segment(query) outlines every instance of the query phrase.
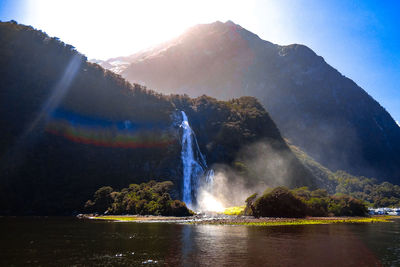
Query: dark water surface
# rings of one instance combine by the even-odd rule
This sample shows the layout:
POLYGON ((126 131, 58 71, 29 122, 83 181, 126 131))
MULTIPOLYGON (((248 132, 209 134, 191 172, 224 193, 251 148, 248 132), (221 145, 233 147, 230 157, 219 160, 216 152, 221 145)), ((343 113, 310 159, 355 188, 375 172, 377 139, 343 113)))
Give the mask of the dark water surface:
POLYGON ((168 223, 126 223, 82 220, 66 217, 0 217, 0 266, 40 265, 45 266, 102 266, 106 265, 115 266, 123 265, 134 266, 146 265, 173 266, 400 266, 400 220, 390 223, 382 223, 359 225, 318 225, 270 227, 250 226, 187 225, 168 223))

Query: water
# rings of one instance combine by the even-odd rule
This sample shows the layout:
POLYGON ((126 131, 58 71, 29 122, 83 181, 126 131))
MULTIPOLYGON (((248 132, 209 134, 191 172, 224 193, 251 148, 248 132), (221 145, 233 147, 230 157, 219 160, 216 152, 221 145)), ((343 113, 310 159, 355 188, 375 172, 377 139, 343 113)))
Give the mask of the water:
MULTIPOLYGON (((183 201, 191 208, 195 208, 196 204, 196 199, 192 199, 196 197, 197 191, 200 187, 201 183, 200 179, 204 176, 205 171, 207 168, 206 160, 200 150, 194 133, 189 124, 188 118, 185 112, 181 110, 182 120, 181 126, 183 130, 181 145, 182 145, 181 158, 183 166, 183 201)), ((213 177, 209 176, 214 174, 213 170, 209 170, 206 176, 206 183, 213 180, 213 177)))
POLYGON ((206 189, 210 192, 212 193, 213 189, 214 181, 215 176, 214 171, 215 170, 211 169, 207 172, 206 177, 206 189))
POLYGON ((381 223, 361 225, 318 225, 271 227, 192 225, 166 223, 123 223, 81 220, 75 218, 55 217, 42 218, 34 217, 0 218, 0 266, 40 265, 45 266, 102 266, 106 265, 115 266, 248 266, 400 266, 400 219, 394 223, 381 223))

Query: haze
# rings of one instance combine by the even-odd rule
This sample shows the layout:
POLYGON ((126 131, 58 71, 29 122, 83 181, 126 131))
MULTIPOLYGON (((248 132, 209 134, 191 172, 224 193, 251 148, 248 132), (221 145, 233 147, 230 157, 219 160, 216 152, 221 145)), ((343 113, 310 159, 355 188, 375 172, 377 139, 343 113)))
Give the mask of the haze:
POLYGON ((89 1, 13 0, 2 0, 0 4, 0 20, 5 21, 12 19, 24 24, 31 25, 74 46, 89 58, 103 59, 131 54, 177 36, 190 26, 200 23, 208 23, 218 20, 222 21, 231 20, 257 34, 263 39, 279 44, 301 43, 310 47, 318 54, 324 57, 327 62, 352 79, 382 104, 396 120, 400 121, 400 93, 398 88, 400 83, 400 33, 397 15, 400 10, 400 4, 395 1, 320 1, 292 0, 246 1, 212 0, 194 1, 175 0, 171 1, 154 0, 142 1, 89 1))

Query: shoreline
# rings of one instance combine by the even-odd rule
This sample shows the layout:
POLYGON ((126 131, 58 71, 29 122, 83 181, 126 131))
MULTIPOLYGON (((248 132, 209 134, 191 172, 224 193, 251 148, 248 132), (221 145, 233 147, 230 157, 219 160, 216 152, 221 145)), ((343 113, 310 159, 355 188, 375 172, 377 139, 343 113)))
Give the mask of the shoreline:
POLYGON ((99 220, 114 222, 125 222, 148 223, 176 223, 198 225, 229 225, 234 226, 234 225, 257 226, 283 226, 306 225, 338 224, 355 224, 378 223, 391 222, 396 217, 388 215, 381 215, 366 217, 317 217, 295 218, 276 218, 270 217, 260 218, 256 218, 249 216, 245 216, 213 215, 198 215, 187 217, 171 217, 167 216, 139 215, 106 215, 96 216, 88 214, 84 214, 77 217, 82 219, 99 220))

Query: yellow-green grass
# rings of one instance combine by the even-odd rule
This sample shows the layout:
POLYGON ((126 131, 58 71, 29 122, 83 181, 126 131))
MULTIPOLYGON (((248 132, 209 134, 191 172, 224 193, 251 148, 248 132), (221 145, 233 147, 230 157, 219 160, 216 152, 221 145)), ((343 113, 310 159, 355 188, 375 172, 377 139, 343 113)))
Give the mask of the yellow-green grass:
POLYGON ((244 204, 243 206, 229 207, 225 209, 222 213, 226 215, 239 215, 243 214, 244 210, 246 206, 244 204))
POLYGON ((390 216, 382 216, 380 217, 356 218, 331 219, 293 219, 272 221, 257 221, 253 222, 229 221, 231 220, 223 221, 214 221, 207 222, 207 224, 230 225, 238 225, 259 226, 281 226, 304 225, 308 225, 331 224, 337 224, 341 223, 354 224, 375 223, 384 222, 393 222, 389 219, 393 218, 390 216))
POLYGON ((136 221, 137 219, 137 217, 127 216, 98 216, 94 217, 90 217, 90 219, 102 220, 117 221, 125 222, 136 221))
MULTIPOLYGON (((241 221, 236 218, 224 220, 224 219, 213 221, 187 222, 190 224, 198 224, 229 225, 261 226, 284 226, 307 225, 336 224, 344 223, 351 224, 379 223, 382 222, 391 222, 392 216, 375 216, 373 217, 341 218, 317 218, 295 219, 270 219, 260 220, 253 219, 256 221, 241 221)), ((150 218, 139 217, 135 216, 115 216, 111 215, 109 216, 97 216, 89 217, 90 219, 110 221, 123 222, 148 221, 150 218)), ((232 213, 234 213, 244 207, 231 207, 229 211, 229 215, 237 215, 232 213)))

